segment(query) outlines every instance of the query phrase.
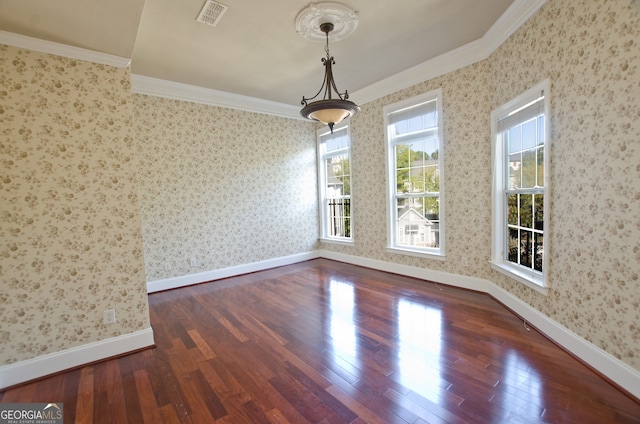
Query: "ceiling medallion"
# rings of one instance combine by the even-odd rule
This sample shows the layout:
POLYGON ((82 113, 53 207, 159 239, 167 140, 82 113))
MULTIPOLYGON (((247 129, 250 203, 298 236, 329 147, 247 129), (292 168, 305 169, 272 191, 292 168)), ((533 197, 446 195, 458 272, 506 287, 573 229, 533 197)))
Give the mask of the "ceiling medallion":
POLYGON ((343 40, 354 32, 359 23, 358 12, 343 4, 334 2, 323 2, 319 3, 312 3, 297 15, 295 24, 297 33, 309 41, 324 42, 326 37, 326 33, 320 29, 321 24, 326 23, 331 23, 334 27, 330 34, 330 38, 332 42, 343 40))

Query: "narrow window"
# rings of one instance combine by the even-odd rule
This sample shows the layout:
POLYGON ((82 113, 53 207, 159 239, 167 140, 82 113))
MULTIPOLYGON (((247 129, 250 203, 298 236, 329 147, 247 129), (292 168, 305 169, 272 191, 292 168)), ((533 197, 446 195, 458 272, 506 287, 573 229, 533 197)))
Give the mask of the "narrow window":
POLYGON ((414 98, 385 107, 384 111, 386 127, 387 150, 388 192, 389 211, 388 216, 388 249, 399 253, 429 256, 436 259, 444 259, 444 212, 443 167, 441 91, 437 90, 414 98))
POLYGON ((546 291, 548 240, 544 233, 548 223, 548 163, 549 159, 548 144, 548 104, 549 82, 545 81, 508 103, 493 111, 492 115, 493 149, 493 189, 492 264, 493 268, 542 292, 546 291))
POLYGON ((333 134, 326 127, 318 131, 319 185, 321 230, 321 238, 327 240, 349 242, 353 240, 352 221, 350 146, 349 126, 334 128, 333 134))

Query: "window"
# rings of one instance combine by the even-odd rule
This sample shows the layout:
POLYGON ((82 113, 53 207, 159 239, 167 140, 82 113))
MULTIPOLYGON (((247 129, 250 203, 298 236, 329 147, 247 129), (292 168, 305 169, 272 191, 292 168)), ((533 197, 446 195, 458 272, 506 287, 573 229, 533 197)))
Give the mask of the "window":
POLYGON ((545 230, 547 226, 548 207, 547 196, 549 186, 548 181, 548 127, 547 123, 549 83, 545 81, 512 101, 492 112, 492 130, 494 143, 493 154, 493 186, 492 267, 527 285, 544 293, 546 289, 548 242, 545 238, 545 230))
POLYGON ((349 126, 335 127, 332 134, 328 127, 318 131, 319 189, 320 200, 321 238, 327 240, 348 242, 352 241, 353 237, 351 211, 351 185, 350 162, 350 139, 349 126))
POLYGON ((444 259, 444 217, 442 132, 441 89, 414 98, 385 107, 384 111, 387 134, 387 156, 389 217, 388 228, 388 247, 390 251, 430 257, 440 260, 444 259))

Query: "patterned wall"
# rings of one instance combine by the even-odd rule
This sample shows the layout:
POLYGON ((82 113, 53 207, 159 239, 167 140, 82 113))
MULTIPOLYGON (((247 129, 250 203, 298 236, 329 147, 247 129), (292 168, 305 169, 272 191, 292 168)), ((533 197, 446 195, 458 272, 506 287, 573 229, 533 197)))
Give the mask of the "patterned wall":
POLYGON ((496 107, 539 80, 550 77, 552 114, 551 139, 551 251, 550 276, 553 289, 548 298, 538 296, 506 279, 493 278, 502 286, 576 333, 640 370, 640 2, 636 0, 603 1, 583 0, 549 1, 531 21, 521 28, 516 36, 509 39, 493 57, 490 66, 498 84, 494 84, 492 107, 496 107))
POLYGON ((355 247, 321 244, 323 249, 419 267, 484 278, 494 282, 561 324, 635 368, 640 368, 640 128, 640 1, 549 0, 542 9, 500 47, 488 60, 398 92, 363 106, 361 113, 352 119, 353 185, 355 247), (490 111, 546 78, 551 80, 552 129, 551 158, 550 294, 544 296, 492 270, 489 265, 490 254, 491 156, 490 111), (444 262, 386 253, 386 239, 385 157, 382 107, 440 87, 443 91, 444 119, 447 258, 444 262), (469 267, 462 266, 462 258, 468 259, 469 267))
MULTIPOLYGON (((321 248, 359 256, 489 279, 558 322, 635 368, 640 370, 640 164, 640 1, 551 0, 487 60, 363 105, 361 113, 352 120, 353 189, 355 246, 320 244, 321 248), (552 128, 550 294, 544 297, 489 268, 491 171, 490 111, 547 77, 551 80, 552 128), (443 262, 387 253, 382 106, 435 89, 443 89, 446 181, 447 260, 443 262)), ((305 122, 164 99, 130 94, 129 71, 0 46, 0 161, 0 239, 0 316, 1 322, 0 365, 145 328, 149 325, 144 280, 151 281, 310 251, 317 247, 316 172, 313 125, 305 122), (103 309, 117 305, 119 323, 106 328, 101 324, 103 309), (189 266, 191 256, 199 261, 196 267, 189 266)))
POLYGON ((149 324, 136 178, 137 160, 133 149, 132 100, 129 71, 0 45, 0 236, 0 364, 7 364, 148 328, 149 324), (108 326, 103 325, 103 309, 116 308, 118 323, 108 326))
POLYGON ((140 173, 140 198, 147 278, 150 281, 245 264, 314 250, 317 237, 317 194, 314 126, 308 122, 141 95, 134 95, 137 154, 141 160, 140 173), (196 257, 197 267, 191 267, 189 260, 196 257))

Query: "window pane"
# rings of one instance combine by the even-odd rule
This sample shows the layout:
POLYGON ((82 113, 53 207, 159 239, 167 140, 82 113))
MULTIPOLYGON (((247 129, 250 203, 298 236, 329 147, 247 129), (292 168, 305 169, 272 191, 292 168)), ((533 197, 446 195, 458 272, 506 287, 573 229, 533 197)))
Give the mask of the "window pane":
POLYGON ((531 268, 532 264, 531 260, 532 258, 532 231, 522 230, 520 232, 520 265, 531 268))
POLYGON ((430 137, 425 139, 423 144, 422 149, 425 153, 424 160, 437 160, 438 154, 439 141, 437 137, 430 137))
POLYGON ((520 226, 527 228, 532 228, 532 199, 533 195, 525 194, 520 195, 520 226))
POLYGON ((424 197, 421 199, 422 205, 422 209, 424 217, 429 220, 433 222, 439 221, 439 197, 424 197))
POLYGON ((522 150, 521 131, 521 127, 518 125, 508 130, 507 136, 509 149, 509 153, 518 152, 522 150))
POLYGON ((399 144, 395 146, 395 155, 396 169, 403 169, 409 167, 410 159, 410 145, 406 144, 399 144))
POLYGON ((542 194, 534 195, 534 228, 537 230, 543 231, 544 221, 544 197, 542 194))
POLYGON ((424 191, 427 192, 435 193, 439 192, 439 186, 440 188, 439 179, 439 169, 437 165, 433 166, 427 166, 425 169, 425 187, 424 191))
POLYGON ((408 144, 409 148, 408 153, 409 155, 408 162, 410 166, 417 166, 422 165, 425 156, 424 151, 425 145, 424 140, 419 140, 408 144))
POLYGON ((510 189, 519 188, 521 187, 521 168, 522 162, 521 153, 520 152, 513 154, 509 155, 509 179, 508 184, 510 189))
POLYGON ((536 149, 537 165, 537 178, 536 185, 540 187, 544 187, 544 147, 540 147, 536 149))
POLYGON ((327 134, 320 139, 325 142, 325 148, 326 152, 331 152, 343 148, 348 147, 349 143, 348 132, 346 127, 342 129, 337 130, 332 134, 327 134))
POLYGON ((397 226, 398 244, 407 246, 424 247, 439 247, 439 206, 438 197, 432 197, 427 196, 418 198, 402 199, 398 199, 398 213, 397 226))
POLYGON ((437 113, 436 111, 432 111, 424 116, 424 127, 427 128, 432 128, 437 127, 437 113))
POLYGON ((422 130, 424 127, 424 120, 423 116, 418 116, 412 118, 407 121, 407 131, 410 132, 414 132, 422 130))
POLYGON ((337 237, 350 237, 351 234, 350 199, 329 199, 327 204, 328 206, 328 232, 330 236, 337 237))
POLYGON ((350 176, 348 175, 346 175, 342 177, 343 185, 343 191, 342 195, 350 195, 351 193, 350 180, 350 176))
POLYGON ((437 127, 437 103, 433 101, 418 106, 414 108, 409 108, 398 112, 394 112, 389 115, 390 122, 393 127, 393 132, 395 136, 399 136, 407 134, 434 128, 437 127))
POLYGON ((409 207, 409 201, 413 199, 402 198, 398 198, 397 201, 398 215, 399 219, 403 213, 402 210, 409 207))
POLYGON ((521 188, 533 188, 536 183, 536 150, 530 150, 522 153, 522 183, 521 188))
POLYGON ((544 130, 544 116, 542 115, 537 118, 537 123, 538 127, 537 136, 538 136, 537 145, 540 146, 544 145, 544 135, 545 137, 544 130))
POLYGON ((537 233, 535 234, 534 257, 534 269, 538 271, 542 271, 543 267, 543 255, 544 247, 543 242, 544 238, 543 234, 537 233))
POLYGON ((507 211, 508 219, 508 225, 512 225, 517 226, 519 219, 518 211, 519 213, 518 206, 518 194, 511 194, 507 196, 507 201, 508 207, 507 211))
POLYGON ((347 155, 337 155, 339 156, 328 157, 325 162, 326 166, 326 196, 329 197, 341 196, 346 194, 350 194, 350 190, 348 178, 349 178, 349 161, 347 155))
POLYGON ((519 246, 518 237, 518 229, 508 228, 508 261, 518 264, 519 249, 518 246, 519 246))
POLYGON ((411 192, 415 193, 420 192, 424 192, 424 183, 425 177, 424 172, 425 170, 424 165, 423 156, 422 152, 416 152, 415 154, 411 154, 412 161, 410 165, 410 170, 411 192))
POLYGON ((397 193, 409 193, 411 189, 411 186, 409 178, 409 169, 401 169, 396 172, 397 189, 397 193))
POLYGON ((537 133, 537 119, 533 119, 522 124, 522 150, 530 149, 536 146, 538 140, 537 133))

